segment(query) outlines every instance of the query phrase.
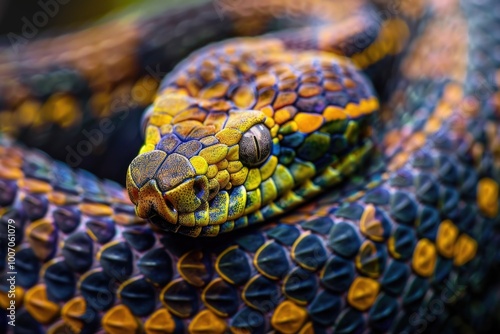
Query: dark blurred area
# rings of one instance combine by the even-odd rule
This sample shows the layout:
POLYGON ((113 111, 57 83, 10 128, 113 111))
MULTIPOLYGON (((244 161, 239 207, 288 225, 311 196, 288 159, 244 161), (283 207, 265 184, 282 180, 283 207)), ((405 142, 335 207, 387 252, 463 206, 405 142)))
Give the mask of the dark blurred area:
MULTIPOLYGON (((0 45, 9 50, 19 42, 23 45, 41 39, 45 36, 56 36, 71 31, 80 30, 105 20, 109 17, 119 16, 125 8, 138 3, 145 6, 153 1, 121 0, 0 0, 0 45)), ((112 179, 124 184, 126 168, 139 149, 142 139, 139 134, 138 126, 142 112, 142 108, 133 108, 125 121, 117 122, 113 132, 107 137, 103 143, 94 149, 90 157, 85 157, 76 167, 89 170, 101 177, 112 179)), ((83 128, 91 131, 97 126, 93 123, 83 123, 70 131, 70 139, 64 136, 65 132, 51 126, 44 130, 28 128, 18 134, 17 139, 27 145, 41 149, 56 159, 63 161, 67 158, 68 153, 63 147, 67 145, 74 147, 78 142, 88 139, 79 134, 83 128), (73 134, 77 139, 72 138, 73 134)), ((75 95, 79 100, 79 108, 85 112, 88 108, 86 101, 90 101, 90 92, 87 87, 75 95)), ((41 88, 50 87, 50 76, 57 76, 59 72, 57 68, 48 68, 41 83, 41 88)), ((24 76, 20 76, 21 80, 28 80, 35 72, 24 76)), ((39 101, 46 102, 47 96, 39 101)), ((89 83, 83 82, 84 87, 89 83)))
POLYGON ((60 29, 75 28, 93 21, 112 12, 124 7, 136 1, 130 0, 123 0, 121 1, 111 0, 10 0, 0 0, 0 27, 1 41, 5 42, 8 33, 21 34, 26 19, 31 22, 37 20, 41 23, 45 21, 44 16, 49 18, 45 24, 38 25, 41 32, 52 29, 60 29))

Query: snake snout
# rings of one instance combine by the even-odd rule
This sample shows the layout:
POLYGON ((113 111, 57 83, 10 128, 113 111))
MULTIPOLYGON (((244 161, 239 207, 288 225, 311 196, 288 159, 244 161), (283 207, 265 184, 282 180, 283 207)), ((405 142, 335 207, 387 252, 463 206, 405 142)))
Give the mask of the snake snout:
POLYGON ((175 153, 168 155, 158 149, 142 154, 135 158, 130 165, 127 174, 127 190, 132 201, 136 206, 136 214, 147 219, 157 214, 172 224, 176 224, 181 220, 185 220, 185 216, 194 213, 207 202, 209 195, 209 183, 207 177, 203 175, 197 175, 189 160, 180 154, 175 153))

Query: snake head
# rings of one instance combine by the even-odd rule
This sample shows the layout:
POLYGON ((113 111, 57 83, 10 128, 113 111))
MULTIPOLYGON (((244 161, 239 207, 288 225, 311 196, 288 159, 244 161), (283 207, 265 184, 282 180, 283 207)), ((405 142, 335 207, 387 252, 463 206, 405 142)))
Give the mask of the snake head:
POLYGON ((368 80, 346 59, 329 53, 288 51, 278 39, 246 39, 208 47, 188 59, 169 75, 163 82, 157 99, 145 118, 145 143, 139 155, 130 165, 127 176, 127 188, 138 215, 147 218, 159 228, 193 236, 212 236, 264 221, 285 212, 324 190, 340 183, 363 163, 370 150, 371 115, 377 110, 378 104, 368 80))
POLYGON ((259 187, 263 177, 267 178, 273 173, 278 160, 273 154, 273 141, 277 143, 275 125, 273 119, 266 116, 263 112, 254 110, 240 110, 208 111, 193 99, 170 95, 164 98, 160 98, 146 114, 145 129, 146 143, 139 154, 130 164, 127 175, 127 187, 131 200, 136 206, 137 216, 148 218, 160 228, 194 236, 201 235, 217 235, 221 229, 233 227, 237 219, 261 206, 261 195, 259 187))

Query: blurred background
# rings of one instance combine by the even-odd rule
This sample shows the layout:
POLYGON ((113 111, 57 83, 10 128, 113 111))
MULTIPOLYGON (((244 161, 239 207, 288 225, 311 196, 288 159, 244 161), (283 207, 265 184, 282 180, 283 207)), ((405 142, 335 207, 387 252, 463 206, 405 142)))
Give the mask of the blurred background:
POLYGON ((146 42, 144 47, 137 49, 133 45, 133 35, 141 28, 148 37, 147 26, 126 26, 121 30, 113 24, 115 18, 146 16, 151 17, 173 7, 189 5, 197 0, 26 0, 0 0, 0 131, 8 133, 29 146, 39 148, 54 158, 71 164, 69 159, 76 163, 71 166, 89 170, 101 177, 111 179, 123 184, 128 163, 135 157, 142 143, 142 137, 139 130, 142 111, 151 102, 162 75, 152 78, 145 63, 158 66, 152 71, 164 74, 170 69, 166 60, 163 37, 169 38, 171 27, 161 22, 153 29, 160 40, 149 49, 146 44, 149 40, 144 38, 138 39, 146 42), (91 154, 77 156, 73 152, 78 149, 78 144, 89 140, 82 134, 82 130, 93 132, 98 126, 96 121, 108 116, 113 123, 113 132, 104 133, 102 142, 93 146, 91 154), (135 89, 140 90, 153 80, 154 84, 140 101, 131 97, 135 89), (120 106, 112 106, 115 101, 133 102, 126 106, 126 118, 116 118, 120 106), (84 31, 83 34, 68 35, 68 32, 84 31), (65 36, 63 40, 50 40, 55 36, 65 36), (98 29, 84 30, 87 26, 98 29))
MULTIPOLYGON (((47 5, 52 2, 56 1, 59 5, 59 12, 51 18, 41 30, 75 28, 103 17, 109 15, 119 12, 133 4, 148 4, 160 1, 155 0, 58 0, 0 0, 0 32, 2 40, 6 40, 6 36, 9 32, 20 34, 23 26, 22 18, 25 17, 31 19, 35 13, 39 12, 42 8, 42 3, 47 5)), ((180 2, 176 0, 163 1, 164 4, 180 2)))

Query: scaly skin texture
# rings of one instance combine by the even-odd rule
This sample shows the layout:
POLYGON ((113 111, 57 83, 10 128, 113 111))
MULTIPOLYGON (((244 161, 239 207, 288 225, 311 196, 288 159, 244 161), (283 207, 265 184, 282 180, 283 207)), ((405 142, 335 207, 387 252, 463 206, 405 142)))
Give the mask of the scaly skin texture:
MULTIPOLYGON (((499 141, 497 83, 486 74, 496 69, 497 60, 486 51, 494 40, 484 37, 484 30, 499 23, 497 3, 454 3, 432 5, 423 30, 407 47, 409 25, 424 11, 397 10, 405 19, 390 17, 382 24, 370 8, 341 11, 348 19, 333 27, 274 33, 263 37, 233 40, 209 46, 186 59, 163 81, 154 104, 145 114, 145 144, 129 168, 128 190, 81 170, 75 171, 37 151, 26 149, 3 135, 0 139, 0 196, 2 271, 0 302, 3 313, 11 301, 7 276, 15 268, 16 332, 61 331, 127 333, 248 333, 334 333, 454 331, 451 320, 461 299, 471 295, 471 287, 482 285, 498 258, 499 141), (387 58, 406 51, 394 74, 387 72, 387 58), (378 107, 369 80, 389 98, 378 107), (8 241, 15 243, 16 260, 13 269, 8 262, 8 241), (424 49, 439 34, 447 34, 440 44, 424 49), (7 238, 12 225, 16 227, 14 241, 7 238), (383 74, 394 76, 392 82, 378 79, 383 74), (351 61, 366 70, 358 73, 351 61), (316 195, 307 205, 296 206, 316 195)), ((11 331, 2 313, 2 328, 11 331)))

